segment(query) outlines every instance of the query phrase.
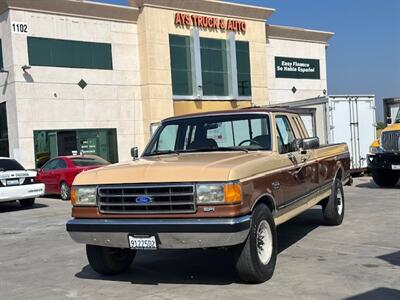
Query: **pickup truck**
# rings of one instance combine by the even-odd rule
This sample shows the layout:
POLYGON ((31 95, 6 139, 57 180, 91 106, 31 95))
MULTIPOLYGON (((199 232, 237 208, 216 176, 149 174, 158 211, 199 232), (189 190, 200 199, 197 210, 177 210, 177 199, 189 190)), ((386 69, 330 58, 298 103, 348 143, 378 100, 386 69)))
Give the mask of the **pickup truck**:
POLYGON ((325 222, 329 225, 339 225, 343 221, 345 205, 342 186, 349 180, 350 156, 346 144, 319 146, 319 138, 309 138, 301 119, 297 113, 289 110, 259 107, 229 111, 210 112, 174 117, 164 120, 153 136, 139 159, 135 147, 132 152, 134 161, 117 164, 79 174, 73 184, 71 197, 73 218, 66 225, 67 230, 74 241, 85 244, 88 260, 92 268, 100 274, 116 274, 128 270, 138 250, 212 248, 224 248, 230 250, 238 274, 244 282, 264 282, 272 277, 277 259, 277 236, 276 227, 317 204, 321 205, 325 222))
POLYGON ((400 110, 399 110, 393 124, 390 124, 382 131, 380 139, 374 140, 370 147, 370 152, 367 156, 368 169, 371 171, 374 182, 378 185, 384 187, 392 187, 396 185, 400 178, 400 110))

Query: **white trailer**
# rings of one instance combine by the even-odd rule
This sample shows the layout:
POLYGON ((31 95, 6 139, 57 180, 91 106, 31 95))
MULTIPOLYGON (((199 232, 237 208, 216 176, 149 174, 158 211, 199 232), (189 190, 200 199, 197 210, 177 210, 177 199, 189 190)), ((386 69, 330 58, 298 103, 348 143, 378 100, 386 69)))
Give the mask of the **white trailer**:
POLYGON ((303 100, 299 101, 276 104, 272 106, 286 107, 297 110, 305 123, 310 136, 319 136, 321 144, 331 144, 347 142, 351 156, 351 166, 352 172, 361 172, 367 169, 367 160, 366 156, 369 151, 369 146, 376 137, 375 95, 332 95, 330 96, 303 100))
POLYGON ((347 142, 351 156, 351 168, 353 172, 362 171, 367 168, 367 155, 369 152, 369 147, 376 136, 375 96, 371 95, 333 95, 329 97, 329 120, 330 126, 329 139, 330 143, 347 142))

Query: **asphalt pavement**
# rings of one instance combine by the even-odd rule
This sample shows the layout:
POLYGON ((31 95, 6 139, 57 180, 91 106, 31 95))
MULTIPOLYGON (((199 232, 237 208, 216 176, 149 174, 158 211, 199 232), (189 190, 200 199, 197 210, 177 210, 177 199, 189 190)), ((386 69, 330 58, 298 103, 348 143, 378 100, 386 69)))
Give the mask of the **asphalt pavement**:
POLYGON ((355 178, 353 187, 345 187, 346 210, 344 223, 338 227, 324 226, 320 207, 315 207, 278 228, 279 252, 275 273, 271 280, 263 284, 249 285, 240 282, 233 270, 229 254, 224 251, 206 250, 139 252, 128 273, 112 277, 101 276, 92 271, 87 261, 84 246, 73 242, 65 230, 65 223, 70 217, 71 205, 56 198, 40 198, 32 209, 21 209, 18 204, 0 204, 0 299, 52 299, 208 299, 336 299, 357 300, 378 299, 391 300, 400 300, 400 185, 390 189, 378 188, 369 177, 355 178))

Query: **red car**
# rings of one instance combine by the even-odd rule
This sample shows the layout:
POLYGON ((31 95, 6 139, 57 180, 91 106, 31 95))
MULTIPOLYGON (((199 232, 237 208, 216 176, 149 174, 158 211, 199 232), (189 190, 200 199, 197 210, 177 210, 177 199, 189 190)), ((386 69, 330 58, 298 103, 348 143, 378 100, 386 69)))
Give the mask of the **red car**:
POLYGON ((38 170, 36 179, 37 181, 45 184, 45 190, 46 194, 59 194, 63 200, 69 200, 70 196, 71 187, 76 175, 83 171, 84 171, 108 165, 111 164, 100 157, 93 155, 80 155, 78 156, 63 156, 51 159, 40 169, 38 170))

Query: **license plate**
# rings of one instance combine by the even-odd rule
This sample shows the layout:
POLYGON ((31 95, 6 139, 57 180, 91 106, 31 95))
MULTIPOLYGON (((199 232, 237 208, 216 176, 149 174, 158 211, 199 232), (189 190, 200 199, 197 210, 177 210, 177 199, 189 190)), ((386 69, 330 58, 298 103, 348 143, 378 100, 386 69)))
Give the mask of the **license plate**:
POLYGON ((10 179, 12 180, 7 180, 6 182, 7 186, 12 186, 19 185, 19 179, 10 179))
POLYGON ((392 170, 400 170, 400 165, 392 165, 392 170))
POLYGON ((129 242, 129 246, 131 249, 140 250, 157 250, 157 246, 156 237, 154 236, 135 236, 129 235, 128 238, 129 242))

